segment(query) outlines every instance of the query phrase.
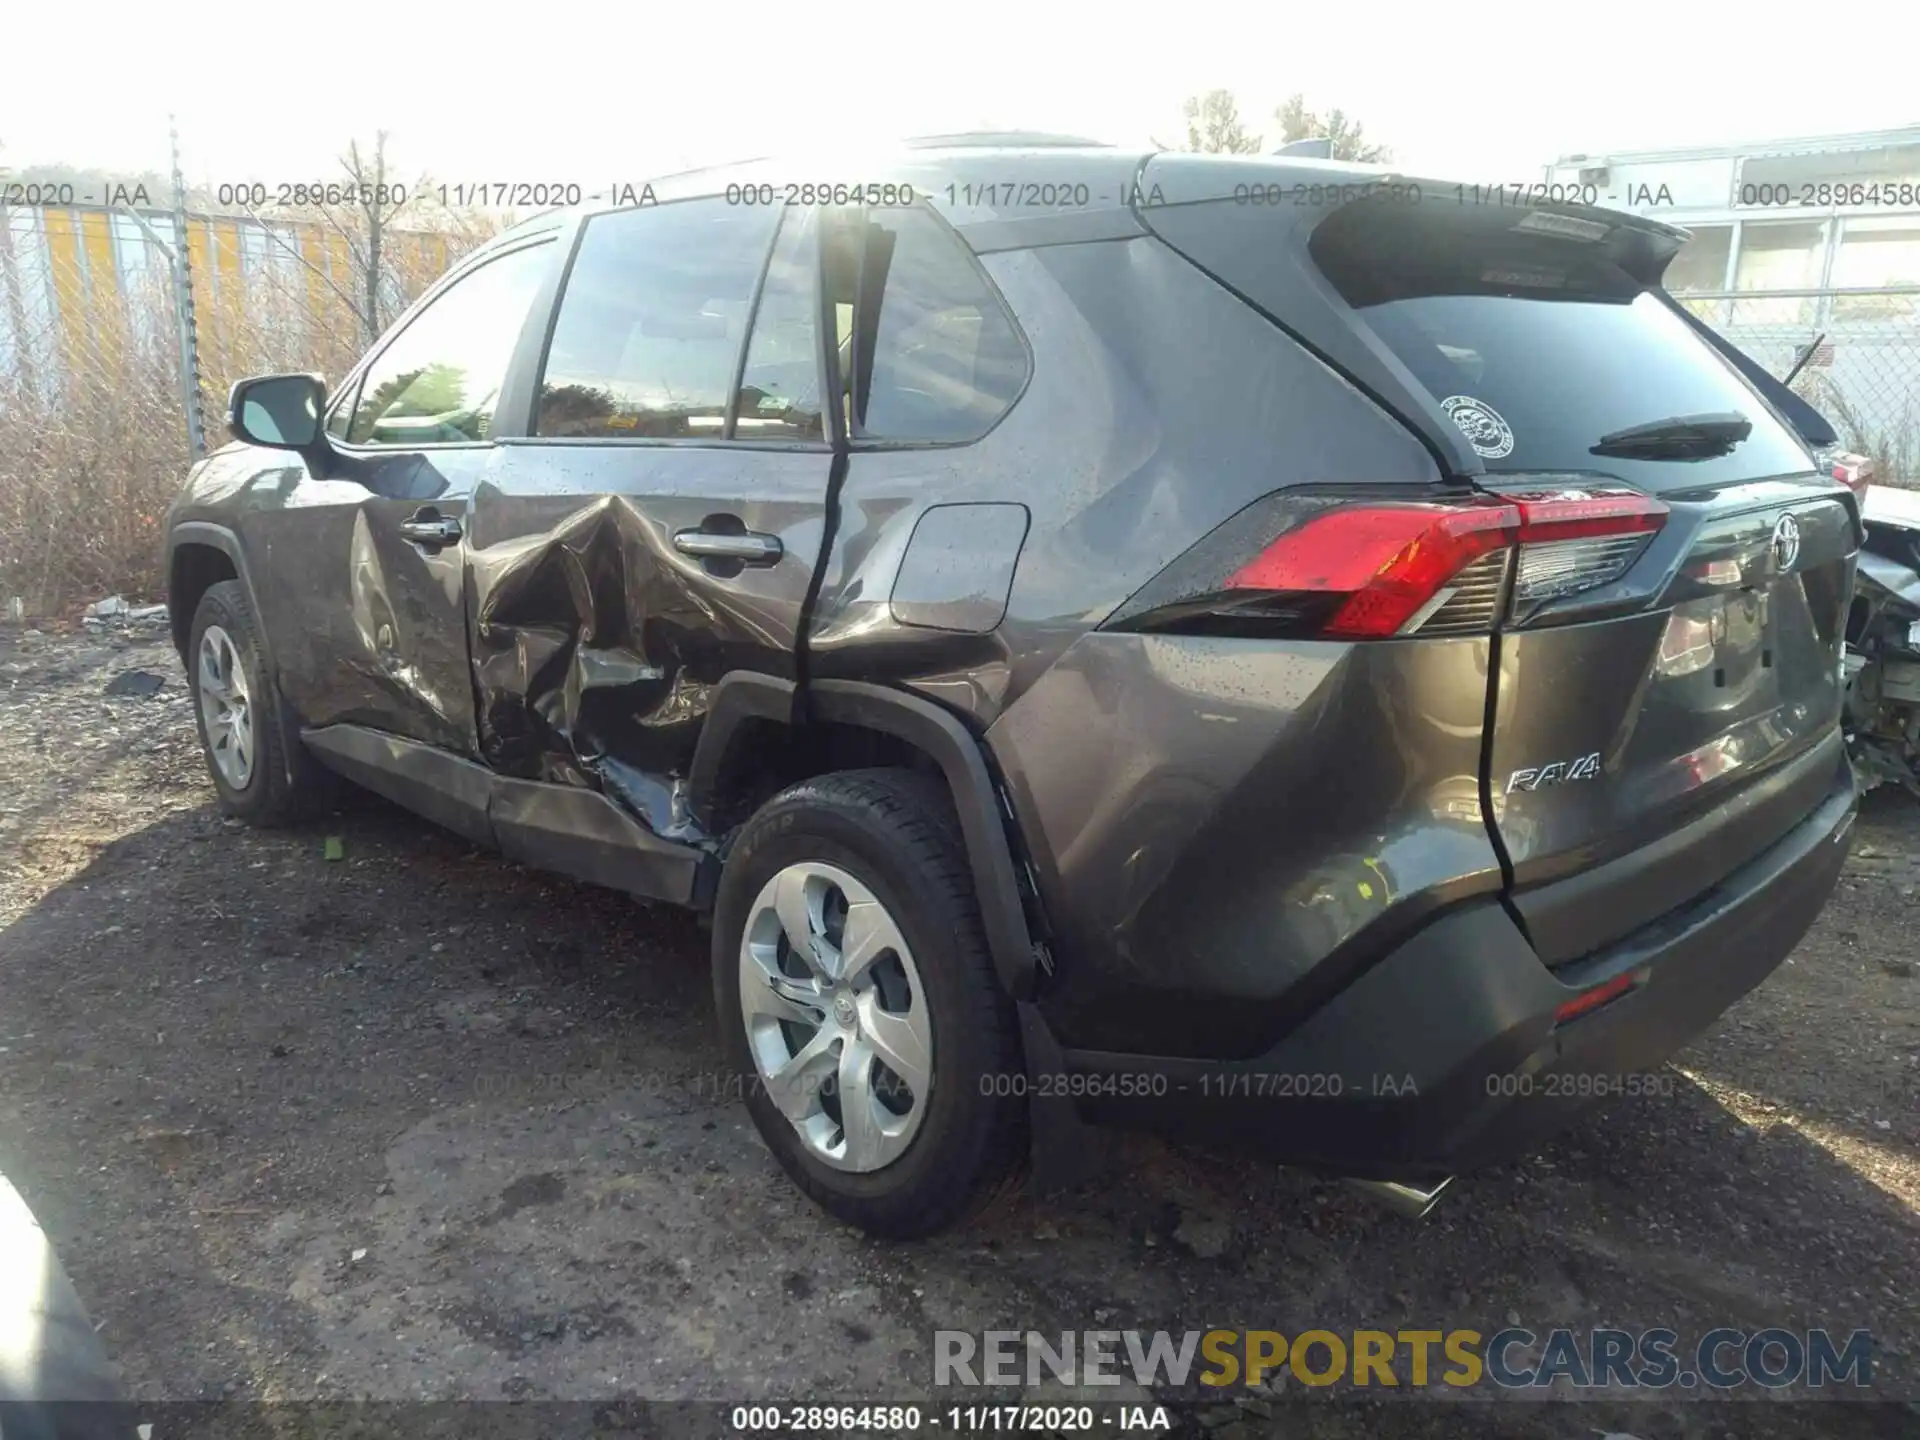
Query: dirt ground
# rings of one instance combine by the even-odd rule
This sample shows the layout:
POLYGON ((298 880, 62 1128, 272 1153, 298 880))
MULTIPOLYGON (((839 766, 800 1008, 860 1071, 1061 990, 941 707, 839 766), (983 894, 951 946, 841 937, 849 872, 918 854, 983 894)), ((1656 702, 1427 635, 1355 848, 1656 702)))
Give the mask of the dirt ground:
MULTIPOLYGON (((920 1246, 884 1246, 826 1222, 780 1175, 717 1074, 704 937, 693 918, 521 869, 369 799, 305 830, 258 834, 222 821, 202 772, 179 664, 155 628, 38 636, 0 626, 0 1166, 36 1209, 141 1401, 473 1398, 867 1400, 928 1395, 933 1329, 1264 1328, 1591 1326, 1869 1328, 1879 1342, 1875 1394, 1920 1398, 1920 804, 1885 790, 1870 796, 1842 888, 1790 962, 1677 1060, 1670 1094, 1618 1100, 1529 1162, 1467 1177, 1426 1222, 1391 1217, 1342 1187, 1241 1158, 1124 1140, 1117 1174, 1070 1196, 1028 1197, 969 1230, 920 1246), (128 669, 163 677, 149 697, 104 693, 128 669)), ((1215 1433, 1710 1436, 1915 1434, 1920 1409, 1655 1396, 1593 1407, 1460 1398, 1411 1404, 1296 1393, 1282 1405, 1183 1413, 1215 1433)))

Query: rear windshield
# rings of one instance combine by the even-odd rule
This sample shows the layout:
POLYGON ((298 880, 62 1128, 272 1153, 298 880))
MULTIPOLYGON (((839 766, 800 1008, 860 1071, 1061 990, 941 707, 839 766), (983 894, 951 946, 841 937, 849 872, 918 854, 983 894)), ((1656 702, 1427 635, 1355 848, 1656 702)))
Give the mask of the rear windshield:
POLYGON ((1514 211, 1502 226, 1407 220, 1331 237, 1316 232, 1311 248, 1315 261, 1366 324, 1432 395, 1469 440, 1489 471, 1599 471, 1655 491, 1793 473, 1809 469, 1809 457, 1746 382, 1649 288, 1601 247, 1564 236, 1513 231, 1514 211), (1686 459, 1683 445, 1672 458, 1595 454, 1593 447, 1624 430, 1697 415, 1738 415, 1751 423, 1751 432, 1725 453, 1686 459))

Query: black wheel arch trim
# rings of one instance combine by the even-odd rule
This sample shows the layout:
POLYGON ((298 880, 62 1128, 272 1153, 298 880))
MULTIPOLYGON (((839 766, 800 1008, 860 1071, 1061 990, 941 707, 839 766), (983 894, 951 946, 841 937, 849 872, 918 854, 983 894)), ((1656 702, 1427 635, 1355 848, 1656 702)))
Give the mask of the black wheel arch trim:
MULTIPOLYGON (((226 526, 207 521, 181 521, 171 527, 167 536, 164 573, 168 585, 169 623, 176 649, 184 659, 193 617, 191 613, 183 613, 172 588, 175 556, 182 545, 199 545, 219 551, 231 562, 255 615, 260 615, 257 592, 251 578, 244 548, 237 534, 226 526)), ((274 663, 269 654, 268 665, 274 663)))
POLYGON ((688 795, 691 811, 700 825, 711 833, 715 828, 713 805, 730 758, 735 736, 744 724, 755 719, 773 720, 790 726, 796 723, 797 687, 793 681, 759 672, 734 671, 722 677, 710 693, 706 715, 688 772, 688 795))
MULTIPOLYGON (((241 539, 231 528, 208 521, 179 521, 170 527, 166 538, 164 574, 168 588, 169 627, 191 687, 192 667, 188 652, 194 613, 181 607, 173 590, 174 561, 178 550, 184 544, 202 545, 223 553, 232 564, 237 581, 243 588, 256 625, 264 627, 262 612, 241 539)), ((266 680, 276 698, 279 694, 277 662, 262 632, 259 648, 261 659, 267 671, 266 680)), ((282 766, 287 783, 294 782, 294 759, 290 748, 300 742, 298 734, 289 728, 284 735, 282 766)))
POLYGON ((768 719, 791 725, 811 720, 856 726, 895 736, 933 757, 946 779, 958 817, 987 938, 997 972, 1012 998, 1025 1001, 1034 995, 1041 966, 1018 876, 1007 812, 979 742, 954 715, 929 700, 880 685, 850 680, 815 680, 801 692, 790 680, 752 672, 733 672, 716 685, 689 774, 689 796, 695 815, 706 821, 725 772, 736 731, 751 719, 768 719))

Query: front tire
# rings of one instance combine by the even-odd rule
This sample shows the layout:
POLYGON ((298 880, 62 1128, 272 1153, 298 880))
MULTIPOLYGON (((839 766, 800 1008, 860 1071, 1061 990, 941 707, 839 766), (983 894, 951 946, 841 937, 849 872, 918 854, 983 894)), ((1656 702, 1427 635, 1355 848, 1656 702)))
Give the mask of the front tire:
POLYGON ((991 964, 955 819, 943 789, 909 770, 841 772, 800 782, 774 797, 741 829, 720 881, 713 928, 714 985, 725 1056, 745 1079, 747 1107, 763 1139, 795 1183, 831 1214, 873 1235, 903 1239, 932 1235, 976 1213, 1018 1172, 1025 1150, 1025 1108, 1013 1079, 1023 1077, 1014 1011, 991 964))
POLYGON ((186 664, 203 754, 222 812, 262 827, 289 823, 321 807, 330 794, 329 778, 301 743, 296 716, 280 697, 273 680, 264 639, 243 584, 230 579, 210 586, 201 598, 190 627, 186 664))

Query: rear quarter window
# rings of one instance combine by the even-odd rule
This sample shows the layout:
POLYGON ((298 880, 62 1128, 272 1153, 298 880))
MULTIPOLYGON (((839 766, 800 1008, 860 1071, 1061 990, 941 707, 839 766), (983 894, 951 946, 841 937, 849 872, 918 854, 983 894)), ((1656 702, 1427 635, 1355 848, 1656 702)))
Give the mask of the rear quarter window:
POLYGON ((858 289, 848 310, 853 321, 843 362, 850 365, 854 381, 854 432, 857 438, 902 442, 959 443, 977 439, 991 429, 1017 400, 1028 378, 1028 352, 1001 298, 962 241, 932 213, 917 209, 866 212, 840 226, 835 241, 846 259, 829 270, 847 277, 858 289))

